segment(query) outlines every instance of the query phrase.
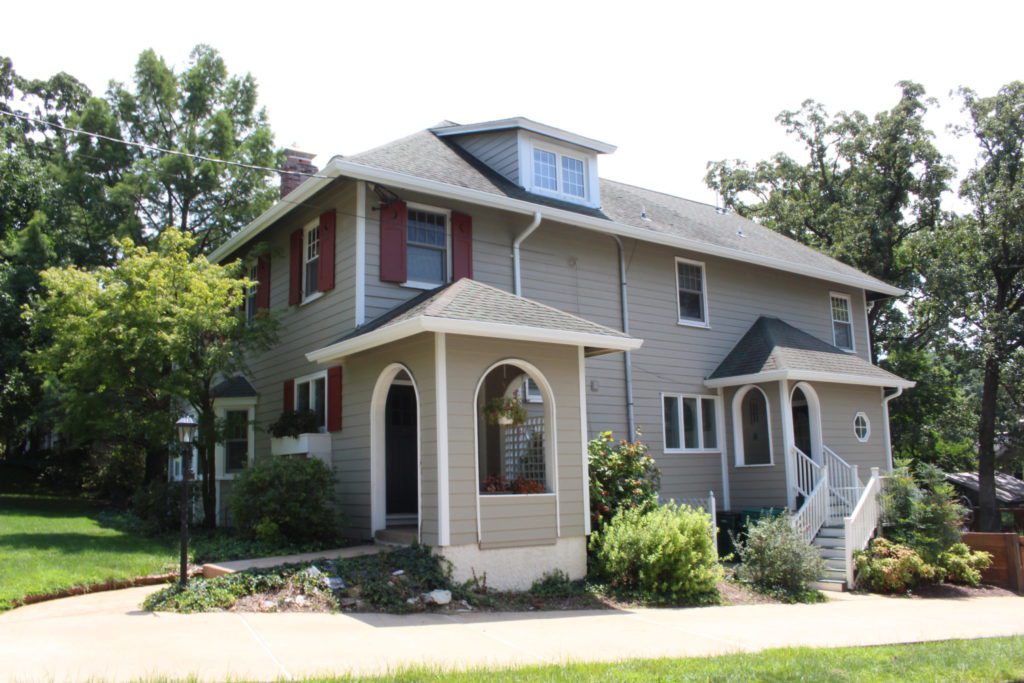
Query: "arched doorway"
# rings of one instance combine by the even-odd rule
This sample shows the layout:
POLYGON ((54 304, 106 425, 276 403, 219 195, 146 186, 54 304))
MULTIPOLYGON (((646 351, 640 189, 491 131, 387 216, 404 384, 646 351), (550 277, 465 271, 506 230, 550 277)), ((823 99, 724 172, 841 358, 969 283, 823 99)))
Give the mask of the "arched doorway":
POLYGON ((736 465, 745 467, 760 466, 771 466, 773 462, 770 411, 767 396, 761 388, 754 385, 747 385, 739 390, 733 400, 734 441, 736 453, 736 465))
POLYGON ((405 366, 396 363, 389 366, 379 376, 373 393, 371 411, 371 532, 384 529, 396 530, 419 538, 420 511, 420 462, 419 393, 413 376, 405 366))
POLYGON ((822 442, 820 418, 820 406, 816 392, 807 384, 801 381, 792 388, 790 401, 791 405, 794 442, 797 448, 817 462, 821 462, 821 448, 822 442))

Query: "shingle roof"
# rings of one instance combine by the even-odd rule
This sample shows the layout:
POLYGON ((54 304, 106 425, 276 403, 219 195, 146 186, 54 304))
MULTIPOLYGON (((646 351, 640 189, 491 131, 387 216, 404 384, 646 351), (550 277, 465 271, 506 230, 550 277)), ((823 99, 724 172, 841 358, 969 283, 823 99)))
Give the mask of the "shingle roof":
POLYGON ((856 278, 885 287, 886 283, 734 213, 723 213, 710 205, 610 180, 601 179, 601 209, 595 209, 530 193, 495 172, 447 139, 440 138, 428 129, 395 141, 350 157, 346 161, 497 195, 523 200, 621 224, 658 234, 679 237, 753 256, 766 257, 797 266, 809 266, 827 273, 856 278))
POLYGON ((707 379, 712 380, 785 371, 795 372, 824 373, 876 380, 878 384, 885 386, 897 386, 906 383, 902 378, 872 364, 856 355, 842 350, 803 331, 777 318, 761 316, 750 328, 707 379))
POLYGON ((441 318, 451 320, 509 325, 539 329, 597 335, 618 339, 630 339, 623 333, 540 303, 464 277, 458 281, 424 292, 337 341, 345 341, 419 317, 441 318))
POLYGON ((221 381, 212 388, 211 392, 212 398, 230 398, 253 397, 259 396, 256 391, 246 378, 239 376, 234 376, 221 381))

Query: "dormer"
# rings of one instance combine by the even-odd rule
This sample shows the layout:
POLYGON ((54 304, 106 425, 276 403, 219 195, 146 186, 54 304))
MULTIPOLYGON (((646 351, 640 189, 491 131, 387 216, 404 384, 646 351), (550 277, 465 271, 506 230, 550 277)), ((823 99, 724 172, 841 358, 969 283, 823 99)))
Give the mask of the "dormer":
POLYGON ((600 191, 597 155, 615 152, 615 146, 524 118, 518 117, 475 124, 442 126, 432 130, 439 137, 452 139, 457 145, 493 170, 529 192, 593 208, 600 208, 600 191))

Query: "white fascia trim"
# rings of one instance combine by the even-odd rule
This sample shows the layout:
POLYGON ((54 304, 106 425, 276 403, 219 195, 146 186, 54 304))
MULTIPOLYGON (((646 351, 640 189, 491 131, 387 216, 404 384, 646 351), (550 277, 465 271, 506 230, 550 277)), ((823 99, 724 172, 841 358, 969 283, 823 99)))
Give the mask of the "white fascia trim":
POLYGON ((439 137, 513 129, 520 129, 525 130, 601 153, 610 154, 617 150, 616 146, 551 126, 520 117, 494 121, 437 128, 430 130, 439 137))
POLYGON ((733 249, 677 236, 661 234, 609 220, 594 218, 566 210, 543 206, 530 202, 369 166, 334 157, 320 174, 329 177, 309 179, 290 194, 287 202, 278 202, 211 254, 209 260, 217 262, 250 240, 263 229, 286 214, 297 203, 313 194, 339 176, 400 187, 458 201, 463 201, 531 216, 539 212, 543 218, 600 232, 632 238, 644 242, 664 245, 806 276, 859 288, 891 296, 903 296, 905 290, 886 284, 850 275, 834 273, 810 266, 800 265, 761 255, 749 254, 733 249))
POLYGON ((899 379, 889 380, 875 377, 823 372, 782 370, 716 379, 705 380, 704 385, 710 388, 728 387, 765 382, 788 380, 832 383, 871 386, 902 388, 912 388, 917 383, 909 380, 899 379))
POLYGON ((438 527, 438 546, 450 546, 450 510, 449 487, 448 418, 447 374, 446 351, 446 339, 443 333, 435 334, 435 368, 436 430, 437 482, 438 527))
POLYGON ((356 230, 355 241, 356 245, 355 262, 355 326, 360 328, 365 322, 365 310, 366 296, 365 292, 366 280, 366 222, 367 218, 366 185, 365 181, 356 181, 356 209, 355 226, 356 230))
POLYGON ((598 334, 563 331, 487 322, 457 320, 425 316, 420 316, 306 354, 306 358, 311 362, 325 363, 423 332, 446 333, 473 336, 599 348, 620 351, 639 349, 643 343, 643 339, 612 337, 598 334))

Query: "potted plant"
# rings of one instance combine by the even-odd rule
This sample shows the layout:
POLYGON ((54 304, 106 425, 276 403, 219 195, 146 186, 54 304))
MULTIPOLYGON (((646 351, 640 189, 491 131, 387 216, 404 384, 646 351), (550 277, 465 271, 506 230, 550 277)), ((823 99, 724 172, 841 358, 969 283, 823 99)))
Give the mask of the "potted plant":
POLYGON ((511 397, 499 397, 488 400, 485 404, 483 412, 488 424, 504 426, 516 426, 524 424, 527 418, 526 408, 518 397, 518 393, 514 393, 511 397))

